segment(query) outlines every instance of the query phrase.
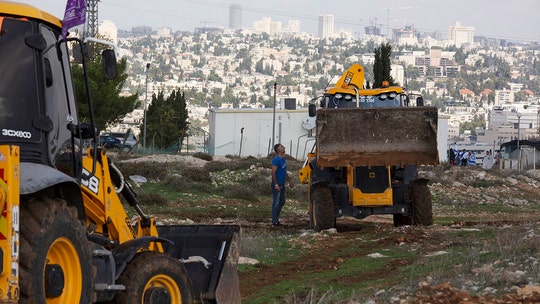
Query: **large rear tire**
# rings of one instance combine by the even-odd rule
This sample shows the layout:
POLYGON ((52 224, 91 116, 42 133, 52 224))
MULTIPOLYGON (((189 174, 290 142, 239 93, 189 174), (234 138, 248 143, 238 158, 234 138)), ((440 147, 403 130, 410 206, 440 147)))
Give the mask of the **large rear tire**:
POLYGON ((431 193, 427 184, 422 184, 418 183, 413 186, 411 190, 411 197, 413 204, 413 224, 416 225, 429 226, 433 224, 432 201, 431 193))
POLYGON ((330 188, 326 185, 317 185, 311 189, 310 196, 310 226, 317 232, 335 227, 334 205, 332 193, 330 188))
POLYGON ((113 302, 117 304, 130 304, 134 303, 147 304, 176 303, 190 304, 194 302, 192 292, 192 284, 187 272, 181 263, 176 259, 168 255, 156 252, 143 252, 138 254, 121 275, 117 283, 127 286, 125 290, 119 293, 115 297, 113 302))
POLYGON ((412 216, 408 216, 401 214, 394 214, 393 216, 394 226, 413 225, 429 226, 433 224, 432 203, 431 193, 427 184, 418 182, 413 184, 410 191, 410 198, 412 206, 413 212, 412 216))
POLYGON ((84 224, 77 218, 77 210, 73 207, 68 206, 64 200, 45 197, 35 197, 21 201, 20 226, 20 274, 21 290, 20 303, 82 303, 86 304, 93 302, 93 273, 91 243, 87 240, 84 224))

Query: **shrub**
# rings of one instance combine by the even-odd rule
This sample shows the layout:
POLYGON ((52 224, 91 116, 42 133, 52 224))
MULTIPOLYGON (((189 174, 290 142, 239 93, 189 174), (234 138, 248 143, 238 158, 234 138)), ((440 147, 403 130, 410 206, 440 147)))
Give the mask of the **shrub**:
POLYGON ((215 190, 213 186, 209 183, 203 182, 191 182, 186 185, 189 189, 192 192, 209 193, 213 193, 215 190))
POLYGON ((119 168, 123 175, 127 177, 131 175, 140 175, 145 177, 149 180, 159 180, 164 179, 167 175, 170 164, 165 163, 151 162, 139 162, 135 163, 127 162, 123 162, 114 164, 119 168))
POLYGON ((230 164, 229 162, 215 161, 209 161, 211 162, 207 162, 204 166, 205 169, 210 172, 217 172, 225 170, 230 168, 230 164))
POLYGON ((138 198, 139 203, 142 205, 165 205, 169 202, 168 201, 164 196, 154 193, 140 193, 137 198, 138 198))
POLYGON ((196 182, 205 182, 210 183, 211 181, 210 172, 204 167, 187 167, 181 172, 184 177, 188 180, 196 182))
POLYGON ((192 155, 192 156, 196 158, 202 159, 207 161, 211 161, 213 160, 213 156, 209 155, 211 154, 201 152, 197 152, 192 155))
POLYGON ((250 157, 240 158, 236 157, 231 159, 231 161, 222 162, 220 161, 215 161, 209 162, 205 165, 210 172, 222 171, 226 169, 233 171, 240 170, 246 170, 250 168, 250 167, 254 165, 257 167, 270 167, 270 162, 267 163, 264 159, 259 159, 252 156, 248 156, 250 157))
POLYGON ((180 175, 176 174, 175 175, 169 176, 163 181, 163 184, 168 188, 174 191, 183 192, 190 190, 188 186, 187 187, 188 182, 186 178, 180 175))
POLYGON ((213 187, 210 182, 193 181, 188 178, 184 176, 178 175, 174 175, 167 177, 164 181, 164 185, 169 189, 173 191, 185 193, 190 192, 201 192, 210 193, 214 192, 213 187))
POLYGON ((250 167, 254 165, 257 167, 263 167, 270 168, 271 166, 271 162, 268 162, 264 159, 258 158, 252 157, 254 156, 250 156, 248 157, 242 158, 238 160, 234 167, 235 170, 246 170, 250 168, 250 167))
POLYGON ((226 198, 232 198, 241 199, 249 201, 259 201, 259 198, 251 185, 249 188, 244 185, 240 184, 233 184, 231 185, 224 185, 220 186, 218 191, 226 198))

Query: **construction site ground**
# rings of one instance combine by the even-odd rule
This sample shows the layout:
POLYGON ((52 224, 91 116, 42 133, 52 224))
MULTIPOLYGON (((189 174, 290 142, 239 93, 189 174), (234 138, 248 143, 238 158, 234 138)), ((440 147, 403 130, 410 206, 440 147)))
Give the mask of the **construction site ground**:
MULTIPOLYGON (((307 201, 303 198, 307 187, 296 184, 280 217, 285 228, 272 228, 270 224, 271 195, 246 200, 247 194, 240 193, 237 198, 218 195, 207 196, 198 192, 183 192, 164 206, 150 209, 162 223, 199 223, 233 224, 242 226, 241 266, 239 264, 240 284, 243 303, 540 303, 540 172, 536 170, 523 171, 441 166, 422 168, 420 175, 429 179, 433 202, 434 225, 427 227, 406 226, 394 227, 391 215, 373 216, 360 220, 352 218, 339 218, 335 229, 319 232, 308 229, 307 201)), ((249 172, 241 173, 249 177, 230 186, 249 191, 255 182, 249 172)), ((224 176, 212 175, 213 183, 231 180, 231 172, 225 171, 224 176)), ((268 168, 252 168, 246 171, 259 171, 256 176, 269 174, 268 168)))

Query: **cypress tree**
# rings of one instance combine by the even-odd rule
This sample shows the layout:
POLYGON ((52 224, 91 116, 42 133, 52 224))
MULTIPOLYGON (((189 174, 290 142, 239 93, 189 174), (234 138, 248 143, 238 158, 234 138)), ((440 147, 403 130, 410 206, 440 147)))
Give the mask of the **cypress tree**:
MULTIPOLYGON (((165 99, 163 91, 158 92, 158 95, 153 94, 152 98, 152 102, 147 111, 147 146, 154 146, 160 148, 167 148, 173 146, 180 148, 183 141, 187 135, 188 127, 189 129, 188 114, 184 93, 180 93, 179 91, 173 90, 169 96, 165 99)), ((141 131, 143 127, 141 124, 141 131)))
POLYGON ((392 50, 392 46, 388 43, 382 44, 374 50, 375 54, 375 60, 373 69, 374 77, 373 88, 381 87, 383 81, 388 81, 390 85, 395 85, 394 79, 390 76, 391 67, 391 63, 390 58, 392 50))

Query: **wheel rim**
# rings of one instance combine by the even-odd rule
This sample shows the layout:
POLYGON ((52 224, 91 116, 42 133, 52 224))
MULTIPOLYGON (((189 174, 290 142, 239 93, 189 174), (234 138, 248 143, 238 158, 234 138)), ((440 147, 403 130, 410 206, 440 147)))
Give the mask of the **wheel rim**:
POLYGON ((143 294, 143 299, 142 303, 147 304, 168 304, 169 302, 168 300, 163 303, 145 302, 144 300, 149 292, 155 293, 156 289, 166 291, 168 294, 168 299, 170 299, 170 303, 182 303, 181 292, 175 280, 169 276, 161 274, 162 275, 157 275, 153 277, 149 280, 145 286, 143 294))
MULTIPOLYGON (((58 297, 50 298, 46 298, 46 303, 75 303, 79 301, 82 293, 82 274, 78 252, 70 240, 66 238, 57 238, 51 246, 47 254, 45 269, 53 267, 58 268, 62 271, 64 278, 63 290, 58 297)), ((46 281, 49 278, 45 277, 46 281)))

